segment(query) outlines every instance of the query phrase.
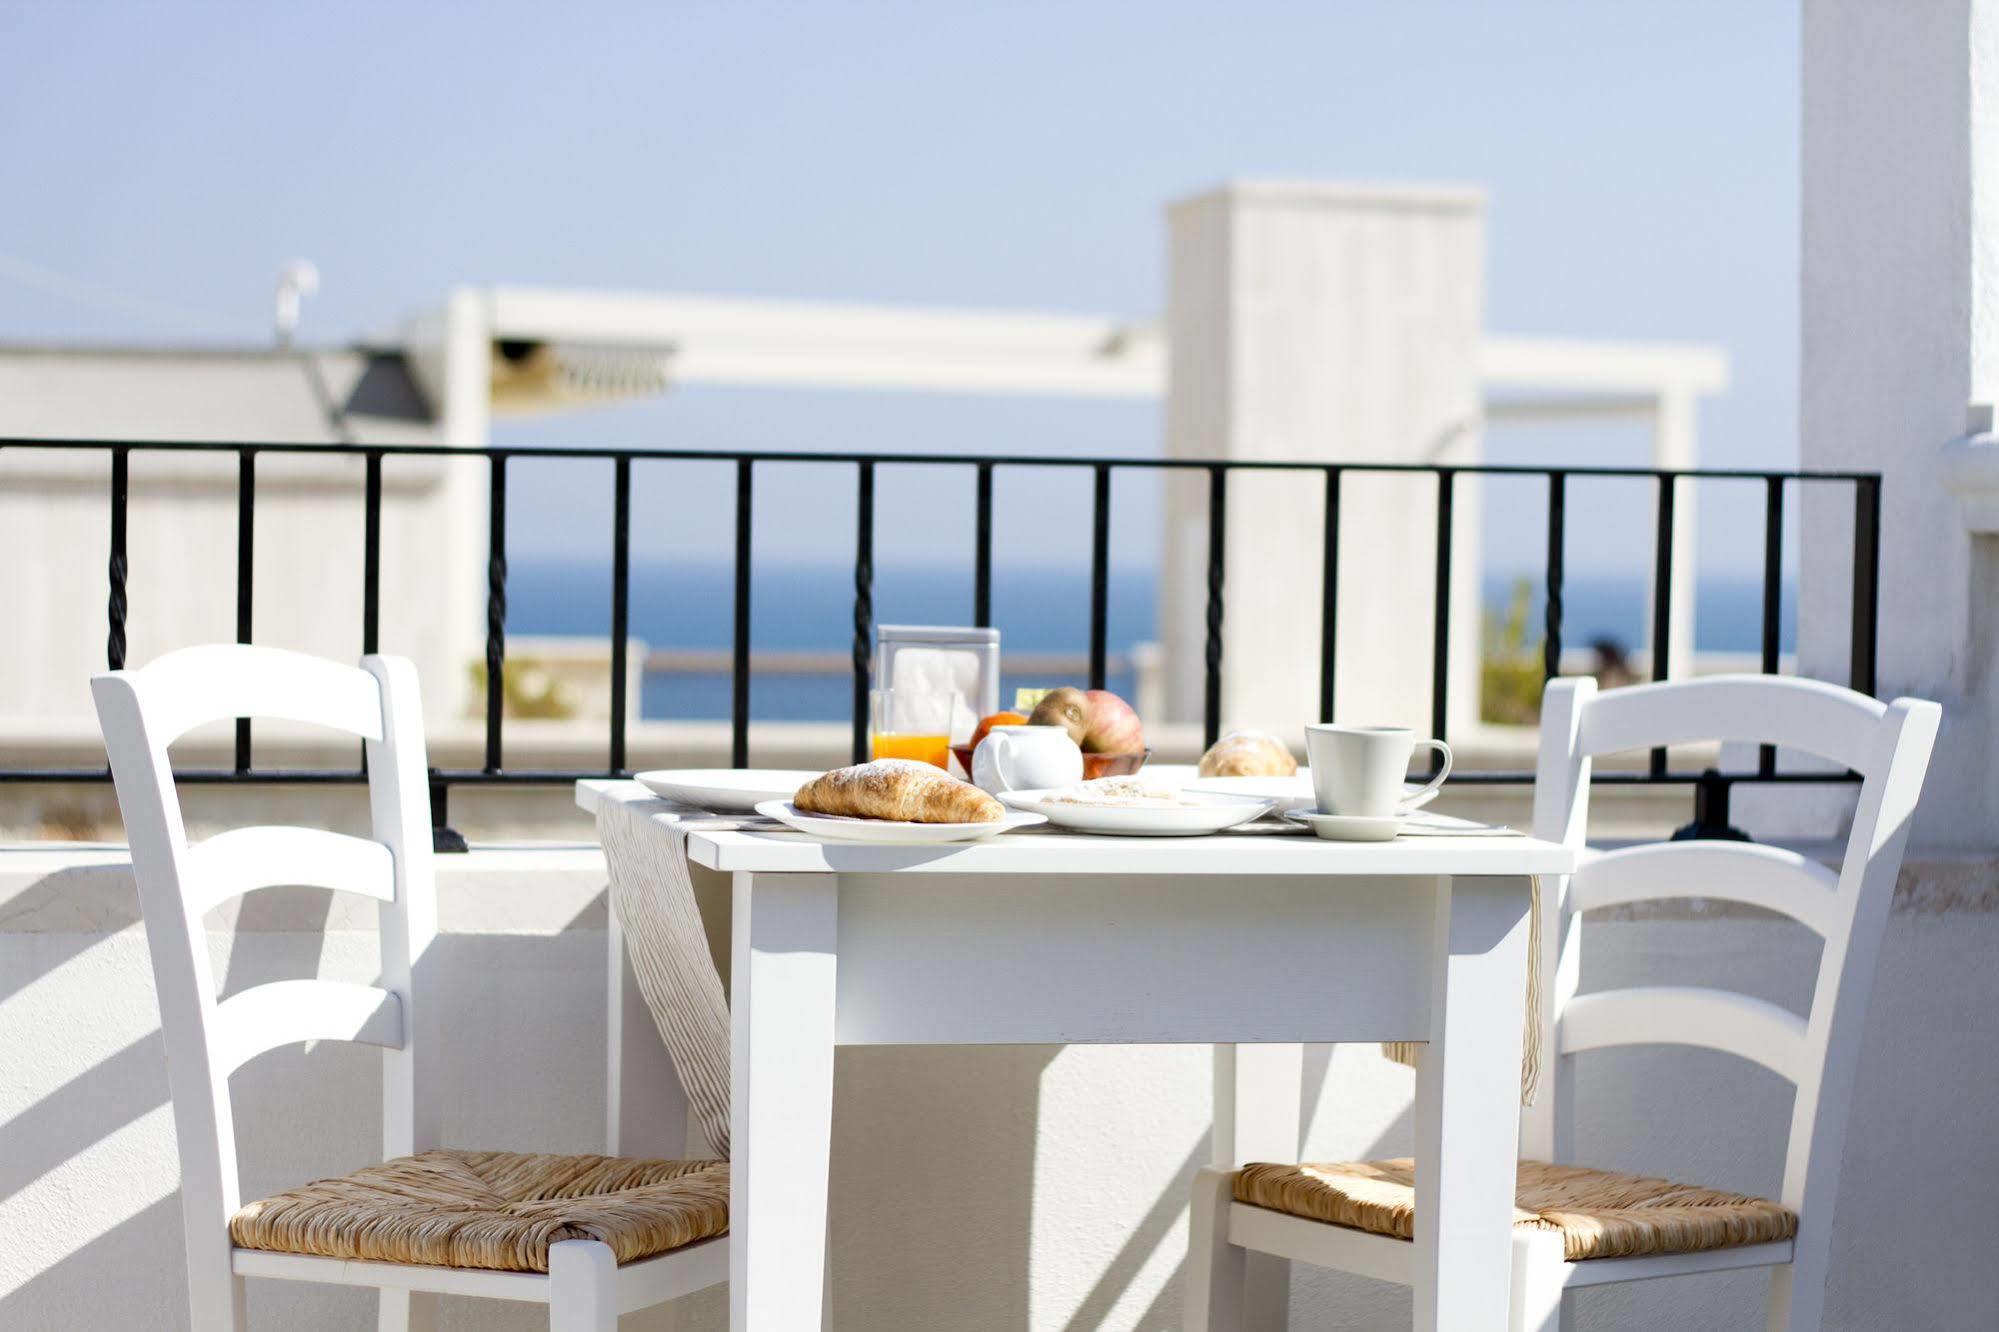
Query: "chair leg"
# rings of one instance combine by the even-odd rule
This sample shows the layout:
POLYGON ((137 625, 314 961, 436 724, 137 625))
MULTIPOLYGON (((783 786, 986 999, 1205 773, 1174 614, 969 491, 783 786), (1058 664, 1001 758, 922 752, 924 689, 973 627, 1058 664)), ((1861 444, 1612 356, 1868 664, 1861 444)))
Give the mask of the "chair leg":
POLYGON ((433 1332, 437 1325, 437 1309, 436 1296, 428 1292, 383 1289, 379 1293, 378 1332, 433 1332))
POLYGON ((189 1325, 198 1332, 245 1332, 248 1326, 245 1304, 245 1281, 233 1271, 233 1246, 224 1221, 211 1215, 203 1204, 217 1199, 198 1199, 184 1187, 182 1200, 189 1325))
POLYGON ((216 1272, 189 1270, 189 1294, 190 1326, 203 1332, 247 1332, 248 1324, 245 1302, 245 1282, 225 1265, 216 1272))
POLYGON ((609 1246, 596 1240, 569 1240, 551 1244, 549 1252, 549 1332, 616 1332, 618 1320, 617 1271, 616 1257, 609 1246))
POLYGON ((1818 1332, 1823 1319, 1830 1258, 1830 1207, 1814 1210, 1807 1207, 1793 1242, 1793 1262, 1772 1269, 1768 1324, 1772 1332, 1818 1332))
POLYGON ((1227 1236, 1228 1210, 1233 1203, 1233 1172, 1206 1166, 1196 1172, 1190 1209, 1190 1237, 1185 1283, 1183 1325, 1186 1332, 1244 1332, 1244 1296, 1248 1251, 1229 1243, 1227 1236))
POLYGON ((188 1284, 188 1325, 209 1332, 247 1332, 250 1327, 250 1314, 244 1310, 244 1278, 227 1273, 214 1280, 191 1280, 188 1284))
POLYGON ((1572 1296, 1565 1288, 1566 1265, 1561 1242, 1557 1237, 1516 1232, 1513 1238, 1512 1298, 1508 1332, 1573 1332, 1572 1296))
POLYGON ((1818 1332, 1823 1316, 1826 1267, 1824 1261, 1810 1262, 1802 1252, 1792 1263, 1772 1269, 1768 1327, 1773 1332, 1818 1332))

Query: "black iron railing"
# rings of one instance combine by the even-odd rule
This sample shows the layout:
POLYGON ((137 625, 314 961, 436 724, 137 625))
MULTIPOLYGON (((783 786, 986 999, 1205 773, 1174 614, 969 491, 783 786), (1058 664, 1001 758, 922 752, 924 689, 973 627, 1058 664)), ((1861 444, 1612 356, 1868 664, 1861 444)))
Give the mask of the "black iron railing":
MULTIPOLYGON (((630 618, 632 483, 634 467, 723 461, 734 465, 734 595, 731 654, 731 760, 736 767, 749 764, 751 573, 755 472, 761 464, 808 464, 855 469, 858 499, 853 561, 853 752, 864 755, 873 645, 873 541, 876 469, 895 465, 964 466, 976 481, 972 620, 982 627, 992 622, 994 476, 998 468, 1085 468, 1093 475, 1087 682, 1102 688, 1106 673, 1111 502, 1115 477, 1123 471, 1205 474, 1208 487, 1208 550, 1205 574, 1204 736, 1210 744, 1219 730, 1223 671, 1227 486, 1231 473, 1290 473, 1317 478, 1325 493, 1318 714, 1330 720, 1336 704, 1342 481, 1349 474, 1429 475, 1436 485, 1431 731, 1448 736, 1454 506, 1459 476, 1539 477, 1547 487, 1543 666, 1548 678, 1558 674, 1562 656, 1568 481, 1578 477, 1650 478, 1657 491, 1653 542, 1652 677, 1665 679, 1672 636, 1675 507, 1680 483, 1698 478, 1762 484, 1765 494, 1761 669, 1778 670, 1784 503, 1787 487, 1850 486, 1854 505, 1849 685, 1874 693, 1881 481, 1878 473, 1355 462, 1227 461, 1065 456, 522 447, 0 439, 0 451, 86 451, 110 455, 107 665, 125 665, 128 594, 127 516, 133 453, 235 455, 238 464, 236 615, 237 641, 252 642, 257 460, 264 455, 363 456, 362 642, 364 653, 379 649, 383 471, 389 460, 410 457, 486 460, 490 487, 486 606, 484 753, 478 768, 432 770, 433 818, 445 830, 453 785, 556 784, 627 773, 627 641, 630 618), (506 767, 504 714, 508 570, 506 517, 508 466, 515 459, 608 460, 613 464, 609 718, 606 762, 600 770, 537 770, 506 767)), ((1823 772, 1782 772, 1766 746, 1753 772, 1672 772, 1661 749, 1642 772, 1598 771, 1596 781, 1695 783, 1702 824, 1725 826, 1727 790, 1733 782, 1839 781, 1823 772)), ((365 772, 256 768, 251 725, 238 722, 232 768, 181 772, 191 782, 333 783, 363 780, 365 772)), ((17 767, 0 762, 0 782, 108 781, 108 770, 17 767)), ((1454 783, 1531 782, 1528 772, 1460 771, 1454 783)))

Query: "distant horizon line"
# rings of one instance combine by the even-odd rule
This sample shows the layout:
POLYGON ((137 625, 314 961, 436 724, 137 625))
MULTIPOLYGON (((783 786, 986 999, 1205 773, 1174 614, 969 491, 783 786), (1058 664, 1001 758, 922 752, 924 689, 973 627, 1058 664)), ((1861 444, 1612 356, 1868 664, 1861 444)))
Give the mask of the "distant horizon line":
MULTIPOLYGON (((601 559, 577 555, 514 551, 508 553, 518 572, 521 565, 601 570, 608 574, 611 562, 609 551, 601 559)), ((674 556, 642 556, 634 553, 631 559, 633 569, 662 566, 733 572, 733 558, 693 558, 674 556)), ((873 567, 877 579, 884 574, 931 574, 960 573, 969 578, 974 570, 969 559, 961 566, 876 559, 873 567)), ((1087 566, 1077 561, 994 560, 994 572, 1045 574, 1071 572, 1087 576, 1087 566)), ((794 569, 829 567, 845 571, 852 569, 850 559, 765 558, 753 561, 752 567, 794 569)), ((1651 578, 1651 568, 1636 568, 1605 573, 1566 573, 1565 584, 1651 578)), ((1762 582, 1762 570, 1697 571, 1696 583, 1727 582, 1762 582)), ((1483 578, 1526 579, 1538 585, 1545 584, 1545 571, 1539 568, 1485 570, 1483 578)), ((1156 574, 1157 566, 1135 569, 1114 564, 1109 573, 1112 579, 1156 574)), ((1786 588, 1797 583, 1797 571, 1787 571, 1780 580, 1786 588)))

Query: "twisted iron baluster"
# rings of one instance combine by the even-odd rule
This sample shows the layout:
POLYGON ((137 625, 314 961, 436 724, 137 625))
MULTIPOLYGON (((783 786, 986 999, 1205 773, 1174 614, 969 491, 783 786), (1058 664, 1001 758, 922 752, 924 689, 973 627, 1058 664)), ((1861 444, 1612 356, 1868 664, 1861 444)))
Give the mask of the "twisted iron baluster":
POLYGON ((852 642, 853 691, 852 756, 856 764, 867 759, 869 674, 873 663, 871 659, 874 498, 874 467, 870 461, 859 464, 857 483, 857 522, 854 573, 853 635, 852 642))
POLYGON ((506 583, 508 572, 506 553, 507 470, 505 454, 493 454, 489 500, 488 620, 486 648, 486 738, 484 771, 497 774, 502 767, 502 728, 504 712, 504 683, 505 623, 507 611, 506 583))
POLYGON ((508 573, 508 563, 504 554, 494 553, 489 557, 486 662, 489 679, 498 680, 502 678, 507 602, 506 584, 508 573))
POLYGON ((1212 746, 1218 738, 1221 706, 1221 685, 1223 598, 1226 549, 1226 471, 1218 466, 1210 471, 1209 543, 1206 586, 1207 595, 1204 688, 1204 746, 1212 746))
POLYGON ((1544 678, 1552 681, 1560 675, 1564 605, 1565 560, 1564 539, 1565 517, 1565 474, 1550 473, 1549 482, 1546 586, 1544 612, 1544 678))
POLYGON ((108 562, 109 583, 107 657, 109 670, 123 669, 127 647, 125 626, 127 610, 126 584, 127 560, 123 550, 114 550, 108 562))

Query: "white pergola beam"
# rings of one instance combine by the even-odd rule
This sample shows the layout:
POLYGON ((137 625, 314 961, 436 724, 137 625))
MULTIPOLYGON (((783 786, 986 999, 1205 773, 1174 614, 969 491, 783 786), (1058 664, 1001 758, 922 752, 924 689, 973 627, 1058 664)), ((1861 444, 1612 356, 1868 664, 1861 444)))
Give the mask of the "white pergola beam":
MULTIPOLYGON (((583 291, 507 286, 480 292, 493 338, 657 349, 670 355, 674 383, 1071 395, 1159 399, 1166 393, 1166 347, 1154 322, 1102 317, 583 291)), ((1636 412, 1665 394, 1712 395, 1729 384, 1726 353, 1708 346, 1487 336, 1479 345, 1478 370, 1484 389, 1574 396, 1569 401, 1536 400, 1542 414, 1636 412)), ((1516 418, 1528 410, 1523 404, 1495 404, 1497 411, 1516 418)))
POLYGON ((909 309, 879 306, 578 292, 506 287, 489 292, 493 338, 659 348, 672 354, 672 379, 679 383, 833 387, 1155 398, 1164 391, 1164 351, 1156 327, 1101 317, 909 309))
POLYGON ((1698 394, 1715 394, 1728 388, 1729 370, 1726 353, 1717 348, 1697 345, 1610 342, 1487 336, 1481 345, 1480 374, 1486 388, 1609 394, 1657 394, 1670 391, 1698 394))

